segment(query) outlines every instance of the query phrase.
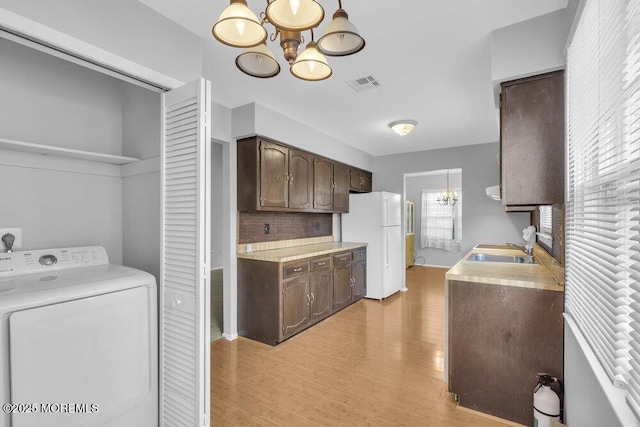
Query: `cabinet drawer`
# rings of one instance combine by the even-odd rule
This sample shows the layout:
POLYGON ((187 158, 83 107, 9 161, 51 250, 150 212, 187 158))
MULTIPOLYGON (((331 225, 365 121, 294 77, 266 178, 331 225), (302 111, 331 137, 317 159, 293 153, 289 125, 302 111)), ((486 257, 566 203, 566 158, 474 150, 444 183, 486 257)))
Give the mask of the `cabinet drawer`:
POLYGON ((352 252, 353 256, 353 261, 359 261, 366 260, 366 249, 359 249, 352 252))
POLYGON ((346 252, 348 253, 341 253, 336 255, 335 254, 333 258, 334 264, 334 266, 338 266, 345 265, 351 262, 351 252, 346 252))
POLYGON ((309 264, 307 260, 303 262, 299 262, 290 264, 283 265, 283 279, 294 277, 299 275, 309 273, 309 264))
POLYGON ((313 271, 318 270, 316 269, 329 268, 330 266, 330 257, 322 257, 324 258, 320 258, 312 259, 310 262, 310 270, 313 271))

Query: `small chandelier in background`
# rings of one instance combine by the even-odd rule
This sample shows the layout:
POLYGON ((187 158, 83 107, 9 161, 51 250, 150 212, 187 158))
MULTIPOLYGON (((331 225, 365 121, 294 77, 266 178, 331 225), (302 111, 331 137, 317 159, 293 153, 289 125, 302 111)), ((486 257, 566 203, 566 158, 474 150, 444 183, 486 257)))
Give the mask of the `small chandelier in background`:
POLYGON ((332 71, 324 55, 331 56, 344 56, 356 53, 364 48, 365 42, 354 25, 348 19, 348 15, 342 8, 341 0, 338 1, 339 8, 316 43, 313 38, 313 30, 321 23, 325 16, 323 7, 316 0, 267 0, 266 10, 260 13, 260 19, 248 8, 246 0, 230 0, 230 4, 222 13, 218 21, 212 28, 212 33, 217 40, 226 45, 245 49, 236 59, 236 65, 243 72, 253 77, 268 78, 276 76, 280 71, 280 66, 274 55, 266 44, 268 33, 264 26, 268 22, 276 28, 269 40, 274 41, 279 37, 284 57, 289 64, 291 73, 300 79, 312 81, 324 80, 331 76, 332 71), (311 40, 299 56, 298 49, 303 40, 302 31, 311 30, 311 40))
POLYGON ((413 130, 417 124, 417 122, 413 120, 402 120, 400 121, 393 122, 389 124, 389 127, 400 136, 405 136, 413 131, 413 130))
POLYGON ((437 200, 440 205, 445 206, 449 205, 453 206, 457 203, 458 199, 457 192, 450 193, 449 184, 449 170, 447 170, 447 184, 445 193, 439 193, 437 200))

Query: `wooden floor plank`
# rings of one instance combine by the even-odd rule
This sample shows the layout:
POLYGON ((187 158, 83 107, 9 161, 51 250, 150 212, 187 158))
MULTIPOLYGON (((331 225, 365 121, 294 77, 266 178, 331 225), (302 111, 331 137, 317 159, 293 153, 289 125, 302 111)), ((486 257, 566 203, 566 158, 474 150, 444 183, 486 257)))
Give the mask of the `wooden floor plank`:
POLYGON ((459 409, 442 381, 444 357, 444 269, 415 266, 407 270, 407 292, 398 293, 383 301, 362 300, 275 347, 242 338, 233 341, 219 340, 211 344, 211 426, 293 426, 297 427, 328 426, 424 426, 481 427, 506 426, 498 420, 489 419, 459 409))

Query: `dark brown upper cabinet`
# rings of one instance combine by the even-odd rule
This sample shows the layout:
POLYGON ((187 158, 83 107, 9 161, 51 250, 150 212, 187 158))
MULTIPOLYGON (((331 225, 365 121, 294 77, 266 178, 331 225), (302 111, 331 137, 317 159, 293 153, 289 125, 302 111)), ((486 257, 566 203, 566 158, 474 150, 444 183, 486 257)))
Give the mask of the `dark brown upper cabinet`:
POLYGON ((372 173, 360 169, 354 168, 350 168, 350 191, 355 192, 372 192, 372 173))
POLYGON ((501 83, 501 128, 500 137, 501 199, 507 211, 530 211, 541 205, 550 205, 564 202, 564 142, 565 138, 564 71, 558 71, 501 83))
POLYGON ((313 186, 312 163, 312 158, 311 154, 293 149, 289 149, 289 175, 288 179, 289 189, 289 208, 303 210, 311 209, 313 204, 313 186))
POLYGON ((313 194, 312 156, 308 153, 290 148, 261 138, 249 138, 238 142, 238 209, 243 211, 262 210, 291 210, 308 211, 312 210, 313 194))
POLYGON ((349 167, 321 157, 314 157, 314 208, 321 211, 340 212, 348 212, 349 200, 349 186, 350 180, 349 167))
MULTIPOLYGON (((238 211, 285 211, 308 212, 348 212, 349 202, 349 193, 352 187, 354 169, 349 166, 261 137, 250 137, 238 141, 237 151, 238 203, 238 211)), ((364 183, 357 191, 370 191, 371 174, 360 170, 357 181, 364 183)))
POLYGON ((333 208, 333 171, 334 163, 326 159, 318 157, 315 157, 313 163, 313 171, 314 189, 313 198, 314 208, 317 210, 324 210, 331 211, 333 208))

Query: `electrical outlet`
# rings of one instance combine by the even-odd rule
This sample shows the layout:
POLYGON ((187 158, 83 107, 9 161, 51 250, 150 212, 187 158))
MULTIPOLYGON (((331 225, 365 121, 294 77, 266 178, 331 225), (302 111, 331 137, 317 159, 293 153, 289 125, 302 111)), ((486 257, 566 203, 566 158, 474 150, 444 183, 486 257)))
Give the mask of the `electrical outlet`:
POLYGON ((22 243, 22 228, 0 228, 0 250, 6 252, 6 246, 1 239, 5 234, 9 233, 13 235, 15 239, 12 250, 16 250, 22 248, 23 244, 22 243))
POLYGON ((270 232, 270 224, 266 223, 264 226, 264 234, 269 234, 270 232))

